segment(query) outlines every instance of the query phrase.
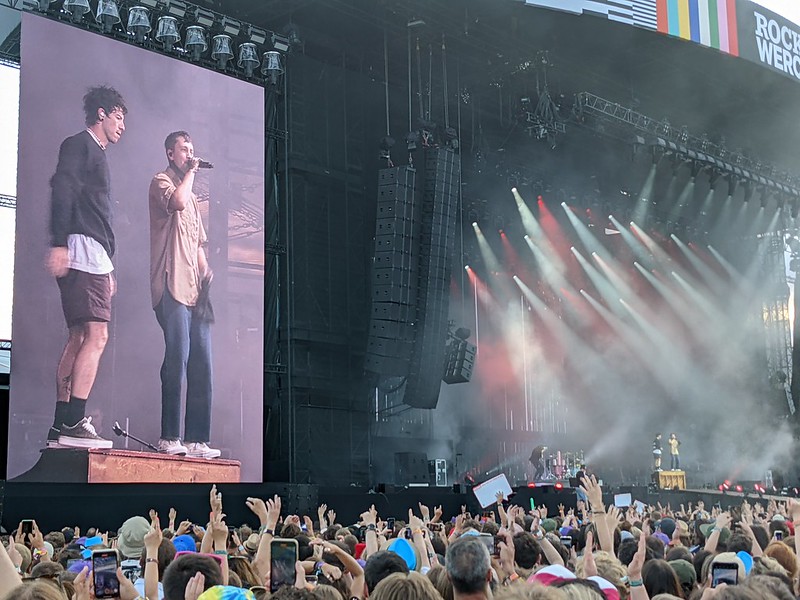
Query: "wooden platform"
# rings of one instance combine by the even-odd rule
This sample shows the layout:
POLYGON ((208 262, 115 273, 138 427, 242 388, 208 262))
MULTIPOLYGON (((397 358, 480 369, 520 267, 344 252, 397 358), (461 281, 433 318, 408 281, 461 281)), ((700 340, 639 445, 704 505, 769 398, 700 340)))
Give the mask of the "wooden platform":
POLYGON ((148 452, 108 449, 83 450, 79 449, 45 449, 36 465, 32 469, 16 478, 14 481, 66 483, 240 483, 240 462, 235 460, 191 458, 148 452))
POLYGON ((658 487, 661 489, 672 490, 676 489, 681 490, 686 490, 686 481, 685 472, 681 470, 677 471, 657 471, 658 479, 658 487))

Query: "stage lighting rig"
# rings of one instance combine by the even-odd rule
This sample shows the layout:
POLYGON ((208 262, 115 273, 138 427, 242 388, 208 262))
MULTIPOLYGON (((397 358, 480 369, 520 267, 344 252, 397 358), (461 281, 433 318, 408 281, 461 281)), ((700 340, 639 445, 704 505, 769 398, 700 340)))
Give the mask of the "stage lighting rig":
POLYGON ((167 14, 178 19, 184 19, 186 15, 187 9, 187 4, 182 0, 168 0, 167 3, 166 10, 167 14))
POLYGON ((65 0, 63 7, 65 12, 71 15, 71 19, 75 24, 82 20, 84 15, 90 11, 90 8, 88 0, 65 0))
POLYGON ((119 12, 119 8, 115 0, 99 0, 95 19, 102 27, 103 33, 110 33, 115 25, 121 22, 119 12))
POLYGON ((198 7, 194 9, 194 20, 196 24, 206 29, 210 29, 215 21, 215 16, 213 12, 209 10, 198 7))
POLYGON ((275 86, 279 83, 281 75, 284 73, 284 68, 282 62, 282 55, 278 52, 274 51, 264 52, 261 69, 261 73, 267 78, 267 81, 270 85, 275 86))
POLYGON ((245 29, 245 34, 250 40, 253 44, 260 45, 264 45, 266 42, 269 33, 265 30, 251 25, 245 29))
POLYGON ((149 12, 147 8, 143 6, 134 6, 129 9, 127 24, 127 31, 129 35, 133 36, 137 43, 144 43, 147 34, 152 30, 149 17, 149 12))
POLYGON ((225 70, 227 63, 234 57, 231 47, 231 36, 224 34, 214 35, 212 39, 212 51, 211 55, 212 59, 217 61, 217 67, 221 70, 225 70))
POLYGON ((223 34, 233 37, 231 38, 238 36, 242 29, 242 25, 240 21, 231 18, 227 16, 223 16, 220 25, 223 34))
POLYGON ((202 55, 207 50, 207 45, 204 28, 197 25, 186 27, 185 41, 184 45, 186 50, 190 55, 191 59, 195 61, 199 61, 202 55))
POLYGON ((23 0, 22 5, 23 9, 35 11, 45 13, 49 11, 50 7, 56 0, 23 0))
POLYGON ((180 39, 178 31, 178 23, 176 17, 166 15, 158 18, 157 27, 156 39, 163 44, 164 48, 167 52, 171 52, 175 43, 177 43, 180 39))
POLYGON ((271 42, 274 49, 279 52, 288 52, 291 46, 291 44, 288 37, 280 35, 273 33, 271 38, 271 42))
POLYGON ((253 73, 260 63, 258 56, 256 44, 251 42, 246 42, 239 45, 239 56, 237 66, 245 71, 245 74, 248 78, 253 76, 253 73))

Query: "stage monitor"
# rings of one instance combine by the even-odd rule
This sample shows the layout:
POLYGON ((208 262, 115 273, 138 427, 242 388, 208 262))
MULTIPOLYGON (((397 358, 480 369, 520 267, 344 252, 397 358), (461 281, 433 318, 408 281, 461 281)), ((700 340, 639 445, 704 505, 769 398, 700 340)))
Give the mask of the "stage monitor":
POLYGON ((22 19, 16 244, 8 466, 8 478, 29 481, 90 481, 164 482, 204 480, 258 482, 262 480, 263 402, 264 192, 264 89, 192 64, 25 12, 22 19), (168 451, 157 453, 133 438, 168 451), (201 157, 209 164, 196 166, 192 157, 201 157))

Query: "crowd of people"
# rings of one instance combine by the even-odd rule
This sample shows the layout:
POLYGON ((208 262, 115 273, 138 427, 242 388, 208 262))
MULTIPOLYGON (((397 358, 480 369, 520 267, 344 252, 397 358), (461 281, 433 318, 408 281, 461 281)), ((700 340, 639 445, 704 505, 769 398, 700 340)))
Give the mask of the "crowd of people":
POLYGON ((227 527, 221 494, 213 486, 209 496, 209 518, 204 528, 188 520, 178 521, 176 510, 170 509, 166 524, 155 511, 127 519, 115 534, 69 528, 45 534, 27 520, 3 542, 7 551, 0 553, 0 600, 87 600, 97 597, 118 597, 124 600, 320 599, 425 600, 519 599, 566 600, 637 600, 675 598, 711 600, 792 599, 798 595, 798 552, 800 541, 794 530, 800 523, 800 502, 748 503, 727 510, 702 504, 621 509, 604 505, 602 489, 592 475, 582 479, 584 497, 573 510, 560 505, 557 514, 550 514, 545 506, 526 511, 498 493, 496 509, 474 517, 464 508, 454 516, 444 515, 441 507, 414 506, 402 521, 367 507, 357 523, 347 526, 338 523, 335 512, 322 504, 315 515, 283 515, 281 497, 246 499, 258 526, 227 527), (96 590, 91 557, 100 550, 116 550, 118 591, 105 581, 111 592, 96 590))

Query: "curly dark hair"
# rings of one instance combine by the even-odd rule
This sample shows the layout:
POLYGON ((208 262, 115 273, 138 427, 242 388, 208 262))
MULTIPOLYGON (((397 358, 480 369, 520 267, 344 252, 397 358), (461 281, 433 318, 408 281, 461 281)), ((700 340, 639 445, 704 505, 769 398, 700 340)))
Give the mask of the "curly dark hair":
POLYGON ((121 94, 112 87, 102 85, 89 88, 83 98, 83 107, 85 115, 85 121, 87 126, 91 126, 98 122, 98 111, 101 107, 107 113, 112 113, 115 109, 119 109, 123 114, 127 114, 127 108, 124 100, 121 94))

